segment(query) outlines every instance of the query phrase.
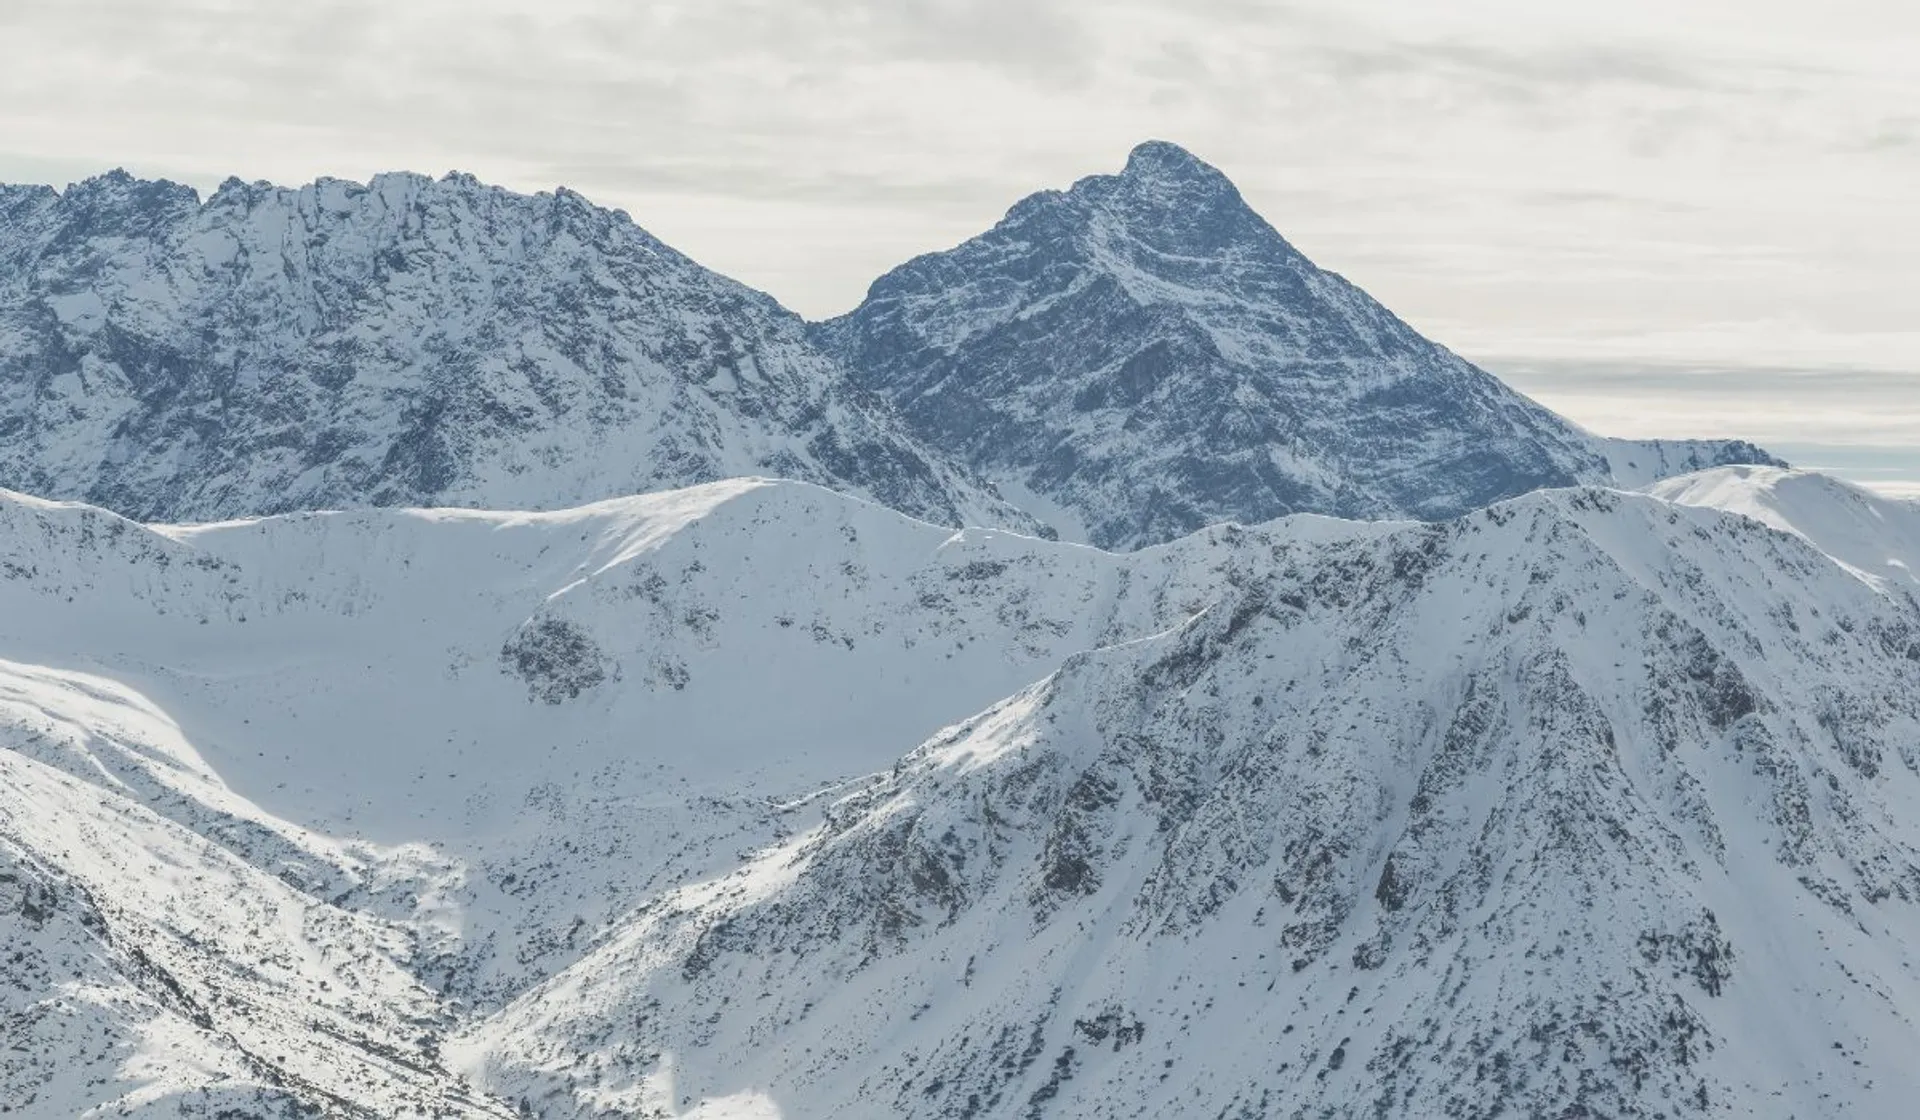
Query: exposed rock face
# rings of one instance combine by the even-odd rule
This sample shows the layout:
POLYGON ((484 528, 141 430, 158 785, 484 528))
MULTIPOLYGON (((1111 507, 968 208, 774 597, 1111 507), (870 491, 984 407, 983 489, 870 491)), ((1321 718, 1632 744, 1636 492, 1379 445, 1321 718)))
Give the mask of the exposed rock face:
POLYGON ((204 203, 186 187, 113 173, 67 189, 0 187, 0 487, 99 504, 142 520, 201 520, 303 509, 387 505, 461 505, 535 510, 755 473, 820 482, 943 524, 1032 524, 907 436, 885 406, 862 398, 808 342, 802 322, 767 297, 701 268, 615 213, 567 191, 524 197, 459 176, 381 175, 367 185, 327 180, 296 190, 230 181, 204 203))
POLYGON ((1253 523, 1300 511, 1364 518, 1444 518, 1534 489, 1578 483, 1630 483, 1727 463, 1775 461, 1744 442, 1626 443, 1599 439, 1521 396, 1415 331, 1343 278, 1315 267, 1248 206, 1223 174, 1172 144, 1151 141, 1134 150, 1123 172, 1030 196, 990 231, 952 250, 916 258, 877 280, 860 308, 815 330, 859 383, 891 398, 923 438, 1051 509, 1061 530, 1109 548, 1137 548, 1225 520, 1253 523))
POLYGON ((608 674, 607 659, 584 628, 569 619, 545 617, 527 621, 501 649, 502 669, 526 682, 531 699, 557 704, 573 699, 606 681, 608 674))

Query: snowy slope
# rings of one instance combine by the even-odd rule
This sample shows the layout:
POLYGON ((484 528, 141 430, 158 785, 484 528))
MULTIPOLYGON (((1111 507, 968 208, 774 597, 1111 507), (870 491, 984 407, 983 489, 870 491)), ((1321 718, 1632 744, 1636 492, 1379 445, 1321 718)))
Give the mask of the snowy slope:
POLYGON ((0 921, 15 950, 0 1016, 24 1046, 0 1057, 0 1100, 61 1117, 94 1107, 386 1116, 528 1108, 540 1115, 1367 1115, 1559 1114, 1578 1103, 1606 1115, 1904 1115, 1920 868, 1920 614, 1909 587, 1857 561, 1905 548, 1897 504, 1834 535, 1808 526, 1796 475, 1728 470, 1673 489, 1797 511, 1796 534, 1695 501, 1587 490, 1541 493, 1439 526, 1295 517, 1120 555, 990 530, 950 531, 806 484, 745 479, 546 513, 370 510, 150 529, 97 509, 0 494, 0 921))
POLYGON ((155 532, 99 510, 9 495, 0 501, 0 840, 7 848, 0 904, 12 943, 0 1101, 48 1116, 126 1105, 172 1116, 177 1107, 292 1115, 303 1104, 362 1115, 481 1114, 488 1106, 439 1067, 435 1047, 465 1000, 495 1001, 573 960, 595 930, 661 878, 731 866, 745 850, 778 838, 819 781, 871 771, 943 720, 936 682, 954 691, 943 718, 957 718, 1038 673, 1020 602, 942 573, 992 556, 995 533, 956 534, 802 485, 740 482, 550 515, 373 512, 284 518, 155 532), (912 602, 946 588, 979 615, 901 629, 927 645, 920 665, 884 655, 878 631, 908 604, 814 599, 860 557, 864 528, 894 576, 918 562, 926 589, 895 588, 912 602), (897 665, 890 716, 853 708, 846 694, 884 658, 897 665), (779 563, 760 562, 783 539, 794 542, 779 563), (817 663, 812 679, 777 666, 817 663), (767 707, 725 702, 758 692, 767 707))
POLYGON ((1048 673, 1067 654, 1195 611, 1209 574, 1168 554, 1136 572, 1107 554, 990 531, 944 529, 805 484, 746 479, 547 514, 374 510, 150 529, 95 508, 0 494, 0 759, 11 798, 0 812, 0 838, 18 849, 19 911, 46 945, 33 965, 14 963, 25 1051, 0 1100, 27 1099, 67 1116, 88 1103, 248 1100, 255 1109, 351 1098, 370 1115, 401 1115, 404 1103, 468 1092, 426 1058, 455 1017, 494 1006, 579 958, 603 928, 660 890, 734 867, 753 850, 815 823, 820 807, 933 731, 1048 673), (254 977, 230 998, 227 972, 253 958, 260 912, 278 913, 270 958, 346 955, 374 970, 375 993, 350 990, 321 967, 254 977), (59 961, 93 961, 100 1008, 63 1027, 74 998, 59 961), (345 1001, 352 1028, 313 1034, 306 1004, 323 981, 345 1001), (62 898, 94 898, 111 921, 46 921, 42 887, 62 898), (389 1048, 425 1069, 384 1087, 362 1067, 389 1048), (184 1067, 153 1074, 132 1059, 164 1036, 184 1067), (256 1021, 299 1032, 303 1046, 248 1031, 256 1021), (139 922, 178 894, 182 911, 156 926, 139 922), (177 981, 187 1013, 163 1014, 177 981), (125 960, 162 962, 168 982, 125 960), (228 1007, 273 1008, 228 1023, 228 1007), (87 837, 93 861, 74 859, 76 836, 87 837))
POLYGON ((1578 482, 1631 485, 1730 462, 1774 462, 1751 444, 1725 441, 1662 442, 1602 440, 1544 409, 1419 334, 1345 280, 1312 264, 1248 206, 1223 174, 1170 143, 1151 142, 1134 149, 1123 171, 1034 195, 1016 204, 996 227, 952 250, 916 258, 876 281, 859 309, 816 327, 816 335, 860 383, 891 398, 923 438, 982 471, 1065 534, 1121 549, 1167 540, 1220 520, 1256 522, 1300 511, 1359 517, 1446 518, 1529 490, 1578 482))
POLYGON ((699 267, 615 213, 568 192, 521 196, 460 176, 381 175, 366 185, 326 179, 296 190, 231 180, 203 202, 189 188, 112 173, 67 188, 0 187, 0 485, 51 497, 87 500, 142 519, 205 519, 303 509, 405 504, 544 508, 755 473, 827 483, 938 522, 1028 525, 1024 518, 912 440, 884 407, 849 389, 834 363, 809 345, 802 322, 769 298, 699 267))
POLYGON ((1912 591, 1920 587, 1920 503, 1884 497, 1826 474, 1761 467, 1729 467, 1671 479, 1650 487, 1650 493, 1674 503, 1725 509, 1801 537, 1862 576, 1912 591))
POLYGON ((6 655, 37 665, 110 674, 167 715, 225 779, 282 820, 380 843, 432 842, 444 854, 448 882, 513 917, 484 931, 499 943, 468 943, 458 927, 445 934, 462 952, 439 982, 475 996, 571 951, 582 911, 602 920, 674 862, 736 856, 739 847, 705 848, 744 827, 748 847, 774 828, 769 799, 884 766, 908 743, 1044 673, 1064 651, 1099 640, 1101 553, 1069 548, 1037 578, 1084 585, 1075 600, 1035 609, 1033 589, 981 581, 1009 540, 1017 563, 1031 542, 982 529, 957 534, 803 484, 743 480, 548 514, 370 511, 285 517, 152 531, 100 511, 18 498, 0 504, 0 638, 6 655), (591 854, 572 851, 587 833, 598 837, 591 854))
POLYGON ((1294 521, 1234 534, 1208 609, 1161 635, 1097 651, 922 746, 875 784, 839 801, 822 824, 719 878, 659 898, 591 956, 482 1025, 454 1053, 549 1116, 1860 1116, 1911 1115, 1920 979, 1920 607, 1787 535, 1735 515, 1604 490, 1537 493, 1445 525, 1337 529, 1294 521))
POLYGON ((476 1093, 443 1066, 437 1047, 455 1021, 441 1001, 407 969, 414 938, 408 927, 355 910, 350 893, 329 901, 328 892, 399 857, 392 853, 356 852, 272 821, 219 786, 161 712, 107 678, 0 662, 0 783, 0 943, 7 945, 0 1009, 7 1046, 0 1054, 0 1110, 26 1116, 303 1116, 311 1106, 336 1116, 505 1116, 511 1110, 476 1093))

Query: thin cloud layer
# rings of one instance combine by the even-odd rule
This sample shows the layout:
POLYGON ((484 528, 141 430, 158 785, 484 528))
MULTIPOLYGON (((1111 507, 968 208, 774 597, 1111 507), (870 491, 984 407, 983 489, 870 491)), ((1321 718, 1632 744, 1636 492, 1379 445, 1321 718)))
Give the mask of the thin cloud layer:
POLYGON ((1827 470, 1894 496, 1920 496, 1920 372, 1810 366, 1732 368, 1664 365, 1640 362, 1507 359, 1487 363, 1493 372, 1543 403, 1608 435, 1651 438, 1734 436, 1755 440, 1798 466, 1827 470))

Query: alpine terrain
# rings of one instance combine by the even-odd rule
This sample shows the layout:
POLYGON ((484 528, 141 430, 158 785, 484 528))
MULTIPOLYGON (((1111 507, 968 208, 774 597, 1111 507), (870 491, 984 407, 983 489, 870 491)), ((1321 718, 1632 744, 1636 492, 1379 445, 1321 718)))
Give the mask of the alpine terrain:
POLYGON ((529 197, 486 186, 467 176, 382 175, 365 185, 329 180, 296 190, 230 180, 204 202, 189 188, 114 172, 57 192, 47 187, 0 187, 0 484, 49 497, 85 500, 141 519, 204 519, 377 504, 546 508, 747 474, 772 474, 828 484, 943 523, 1033 524, 908 437, 888 410, 846 386, 833 362, 808 343, 803 322, 769 298, 701 268, 615 213, 565 190, 529 197))
POLYGON ((1598 438, 1536 404, 1419 334, 1344 279, 1314 266, 1247 205, 1225 175, 1175 145, 1155 141, 1136 147, 1119 175, 1097 176, 1020 201, 994 229, 952 250, 916 258, 876 281, 860 307, 815 329, 857 382, 891 398, 922 438, 955 454, 1024 500, 1066 536, 1120 549, 1163 541, 1218 521, 1259 522, 1295 512, 1440 520, 1529 490, 1582 483, 1638 485, 1660 477, 1730 463, 1779 464, 1753 445, 1737 441, 1629 441, 1598 438))
POLYGON ((1123 172, 1026 200, 991 234, 883 277, 854 315, 814 327, 569 193, 520 197, 459 176, 192 191, 117 175, 0 199, 0 662, 0 1117, 669 1120, 1543 1117, 1906 1119, 1920 1084, 1920 507, 1779 465, 1747 443, 1632 443, 1593 436, 1516 395, 1294 253, 1213 170, 1169 144, 1143 145, 1123 172))
POLYGON ((0 1098, 27 1115, 238 1109, 238 1115, 482 1115, 526 1109, 539 1116, 1118 1115, 1821 1115, 1904 1116, 1920 921, 1920 605, 1920 510, 1800 473, 1729 468, 1643 495, 1593 489, 1540 492, 1438 525, 1292 518, 1121 555, 996 532, 951 532, 803 484, 739 481, 547 514, 368 511, 153 530, 86 507, 7 497, 0 604, 0 814, 9 956, 0 1098))

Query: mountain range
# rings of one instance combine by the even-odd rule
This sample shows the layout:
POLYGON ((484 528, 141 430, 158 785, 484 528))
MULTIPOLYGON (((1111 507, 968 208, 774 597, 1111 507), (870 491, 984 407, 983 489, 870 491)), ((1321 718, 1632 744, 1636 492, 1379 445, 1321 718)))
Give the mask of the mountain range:
POLYGON ((1784 465, 1743 441, 1624 442, 1585 433, 1444 350, 1293 250, 1215 170, 1170 144, 1146 143, 1121 171, 1021 201, 992 232, 889 273, 849 316, 810 325, 568 192, 520 197, 457 175, 280 189, 231 181, 212 197, 115 173, 65 190, 0 190, 0 614, 0 1115, 682 1118, 943 1117, 1905 1117, 1920 1086, 1920 832, 1920 508, 1784 465))
POLYGON ((322 508, 425 505, 542 509, 756 473, 816 482, 937 522, 1051 531, 1114 549, 1162 542, 1217 521, 1257 522, 1300 511, 1352 517, 1442 518, 1538 488, 1586 483, 1635 485, 1710 465, 1778 462, 1743 441, 1637 442, 1599 439, 1420 336, 1347 282, 1310 264, 1248 207, 1223 175, 1175 146, 1143 143, 1121 171, 1021 201, 996 229, 950 252, 917 259, 881 279, 854 313, 811 327, 767 297, 715 274, 571 191, 521 196, 460 176, 382 175, 365 185, 327 179, 297 190, 230 180, 204 202, 190 188, 113 173, 68 188, 0 188, 0 487, 100 505, 140 520, 207 520, 322 508))
POLYGON ((807 340, 803 322, 769 298, 698 266, 627 220, 568 191, 524 197, 460 176, 381 175, 366 185, 327 180, 296 190, 230 180, 204 202, 189 188, 112 173, 71 187, 0 190, 0 483, 26 492, 88 501, 143 520, 205 520, 319 508, 437 504, 541 509, 748 474, 770 474, 824 483, 941 523, 1032 523, 907 435, 884 407, 865 400, 807 340))
POLYGON ((1432 526, 1297 517, 1121 555, 992 530, 955 533, 805 484, 741 480, 546 514, 367 510, 153 530, 92 508, 8 496, 0 584, 0 799, 9 977, 0 1095, 31 1117, 123 1108, 134 1114, 488 1115, 673 1116, 1260 1114, 1291 1115, 1821 1115, 1835 1098, 1861 1117, 1904 1114, 1920 871, 1910 809, 1920 792, 1920 511, 1811 474, 1727 467, 1665 493, 1547 490, 1432 526))

